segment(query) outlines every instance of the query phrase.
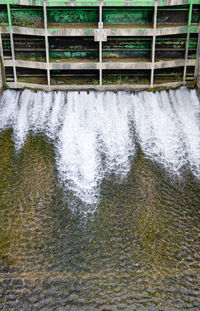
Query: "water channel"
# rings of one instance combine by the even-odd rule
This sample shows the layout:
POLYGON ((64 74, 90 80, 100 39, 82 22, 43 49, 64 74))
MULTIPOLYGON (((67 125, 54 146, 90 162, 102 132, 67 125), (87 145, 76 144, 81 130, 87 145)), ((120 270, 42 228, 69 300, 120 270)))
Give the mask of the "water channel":
POLYGON ((135 94, 127 93, 64 92, 52 93, 6 90, 0 98, 0 310, 92 311, 127 310, 200 310, 200 107, 200 103, 195 91, 182 88, 177 90, 163 91, 155 93, 143 92, 135 94))

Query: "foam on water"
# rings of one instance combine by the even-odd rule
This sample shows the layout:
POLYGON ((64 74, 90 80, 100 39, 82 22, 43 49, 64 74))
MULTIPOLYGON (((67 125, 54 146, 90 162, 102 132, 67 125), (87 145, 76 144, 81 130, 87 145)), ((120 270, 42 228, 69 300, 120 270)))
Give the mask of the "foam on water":
POLYGON ((124 179, 130 168, 130 162, 134 158, 136 146, 135 142, 139 143, 147 157, 162 164, 169 171, 178 174, 184 166, 188 165, 196 176, 200 177, 200 125, 199 121, 200 111, 200 105, 195 91, 183 88, 175 91, 152 93, 143 92, 136 94, 131 94, 120 92, 116 94, 111 92, 101 93, 72 92, 66 93, 62 92, 56 93, 33 92, 28 90, 20 92, 9 90, 4 92, 0 102, 0 130, 12 127, 16 150, 20 150, 24 143, 29 132, 38 133, 43 132, 54 142, 56 153, 56 162, 61 182, 69 189, 73 191, 85 204, 93 204, 98 202, 99 186, 104 176, 110 173, 114 173, 119 177, 124 179))

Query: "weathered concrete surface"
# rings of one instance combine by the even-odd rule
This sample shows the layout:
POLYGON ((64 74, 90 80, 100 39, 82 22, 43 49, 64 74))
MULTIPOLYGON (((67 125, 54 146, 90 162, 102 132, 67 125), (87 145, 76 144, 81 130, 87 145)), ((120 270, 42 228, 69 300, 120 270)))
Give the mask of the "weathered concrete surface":
MULTIPOLYGON (((134 92, 147 90, 151 90, 151 86, 149 84, 143 85, 128 84, 120 85, 66 85, 50 85, 52 86, 38 84, 14 82, 9 82, 11 83, 7 83, 7 84, 9 88, 18 89, 26 89, 26 88, 35 90, 52 91, 106 91, 115 91, 113 92, 121 91, 134 92)), ((167 89, 177 88, 186 84, 183 82, 169 82, 171 83, 154 84, 152 90, 167 89)))
MULTIPOLYGON (((174 35, 183 33, 187 33, 188 29, 188 26, 170 27, 156 28, 158 29, 148 28, 125 28, 121 29, 111 25, 109 28, 103 29, 105 37, 112 36, 149 36, 174 35)), ((46 34, 50 37, 51 36, 95 36, 95 29, 74 29, 66 28, 68 29, 62 28, 64 29, 48 29, 46 34)), ((11 28, 3 26, 0 26, 0 33, 10 33, 11 30, 13 34, 19 34, 39 36, 45 36, 45 29, 41 28, 33 28, 13 26, 11 28)), ((190 26, 190 32, 195 33, 199 31, 199 26, 190 26)))
MULTIPOLYGON (((146 70, 155 69, 168 68, 184 66, 185 60, 184 59, 180 60, 162 61, 153 63, 153 62, 116 62, 108 62, 100 64, 100 63, 79 62, 75 63, 71 62, 57 63, 51 63, 39 62, 19 60, 4 60, 4 67, 12 67, 14 63, 16 67, 26 68, 30 68, 48 70, 46 69, 53 70, 59 69, 72 70, 96 70, 100 69, 109 70, 114 69, 118 70, 129 69, 142 69, 146 70)), ((195 60, 189 58, 186 62, 187 66, 195 66, 195 60)))

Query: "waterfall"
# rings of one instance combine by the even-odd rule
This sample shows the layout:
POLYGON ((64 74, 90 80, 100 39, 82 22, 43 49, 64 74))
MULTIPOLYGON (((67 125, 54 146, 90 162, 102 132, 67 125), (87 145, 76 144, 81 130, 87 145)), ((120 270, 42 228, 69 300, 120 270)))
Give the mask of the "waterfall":
POLYGON ((86 204, 93 204, 98 202, 99 194, 99 187, 103 178, 108 174, 113 173, 120 178, 126 177, 135 154, 139 145, 144 153, 148 158, 161 164, 166 170, 175 174, 179 174, 182 168, 187 165, 198 179, 200 172, 200 125, 199 121, 200 111, 200 105, 195 91, 182 88, 178 90, 153 93, 143 92, 135 94, 120 92, 116 94, 111 92, 100 93, 74 92, 54 92, 50 93, 34 92, 29 90, 21 91, 8 90, 4 92, 0 100, 0 131, 9 127, 13 127, 13 137, 17 152, 22 148, 27 136, 30 131, 36 134, 42 132, 52 141, 55 147, 56 160, 60 181, 86 204))

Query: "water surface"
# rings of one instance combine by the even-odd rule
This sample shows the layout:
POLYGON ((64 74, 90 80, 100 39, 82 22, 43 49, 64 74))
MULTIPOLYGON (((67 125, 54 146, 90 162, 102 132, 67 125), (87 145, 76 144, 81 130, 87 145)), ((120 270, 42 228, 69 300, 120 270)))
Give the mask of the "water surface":
POLYGON ((118 94, 72 93, 47 94, 43 93, 6 91, 1 99, 0 140, 0 270, 0 309, 8 310, 103 310, 200 310, 200 232, 199 153, 200 139, 199 116, 200 106, 195 92, 184 89, 175 91, 152 94, 144 93, 137 95, 122 93, 118 94))

